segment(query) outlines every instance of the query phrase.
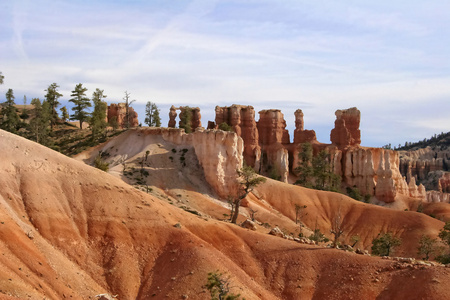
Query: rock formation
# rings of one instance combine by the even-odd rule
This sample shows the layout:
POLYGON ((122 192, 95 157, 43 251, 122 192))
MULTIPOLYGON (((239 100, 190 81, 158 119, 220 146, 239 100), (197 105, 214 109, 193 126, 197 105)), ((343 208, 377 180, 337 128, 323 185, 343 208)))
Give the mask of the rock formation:
POLYGON ((295 118, 295 123, 294 140, 294 144, 306 143, 307 142, 312 143, 317 142, 315 130, 305 130, 304 127, 304 122, 303 117, 304 115, 301 109, 299 109, 294 112, 295 118))
POLYGON ((336 115, 335 128, 331 130, 330 139, 333 145, 337 145, 340 150, 348 146, 359 146, 361 142, 360 135, 359 124, 360 126, 360 111, 355 107, 349 109, 343 110, 337 110, 335 114, 336 115))
POLYGON ((259 141, 262 153, 261 166, 261 171, 270 177, 278 179, 284 182, 287 182, 289 171, 289 154, 286 146, 290 144, 289 134, 286 129, 286 121, 284 120, 284 116, 280 110, 274 109, 269 110, 263 110, 259 112, 260 117, 257 123, 257 127, 259 135, 259 141))
POLYGON ((177 108, 172 105, 170 109, 168 127, 171 128, 175 128, 176 124, 177 110, 180 110, 179 119, 180 117, 179 124, 179 128, 185 128, 186 131, 194 131, 198 128, 202 126, 201 121, 200 107, 194 107, 182 106, 177 108), (185 124, 186 121, 189 124, 185 124))
POLYGON ((428 146, 427 148, 410 151, 399 151, 400 155, 400 170, 403 176, 406 176, 408 181, 413 177, 419 182, 423 182, 427 189, 438 190, 438 179, 434 180, 427 180, 430 173, 438 171, 448 171, 450 164, 450 150, 437 148, 435 150, 428 146))
MULTIPOLYGON (((250 106, 234 105, 230 107, 216 107, 216 115, 215 124, 211 123, 209 127, 216 128, 223 123, 227 123, 244 140, 244 160, 262 174, 287 182, 291 171, 295 175, 295 169, 298 165, 298 155, 302 143, 309 142, 313 144, 314 154, 326 149, 331 155, 332 167, 335 173, 341 176, 343 185, 358 188, 361 194, 373 196, 379 200, 388 203, 394 202, 398 196, 402 195, 426 202, 427 196, 423 185, 417 186, 415 180, 406 181, 399 170, 400 162, 398 152, 377 148, 360 147, 361 140, 359 127, 360 121, 360 111, 356 108, 345 109, 336 111, 335 127, 331 132, 330 136, 332 144, 328 145, 319 143, 313 130, 304 130, 303 111, 299 109, 295 111, 295 120, 294 143, 290 143, 289 135, 282 111, 274 109, 259 111, 260 117, 257 123, 254 119, 254 109, 250 106)), ((448 187, 447 181, 443 181, 445 186, 448 187)))
POLYGON ((216 106, 215 111, 216 112, 215 123, 216 128, 223 123, 228 124, 236 134, 242 138, 244 142, 244 150, 243 154, 246 164, 251 166, 258 170, 260 169, 260 163, 261 153, 259 143, 259 136, 255 118, 255 112, 252 106, 233 105, 229 107, 222 107, 216 106))
MULTIPOLYGON (((108 106, 107 115, 108 122, 111 122, 115 117, 117 122, 121 128, 125 128, 126 126, 126 104, 124 103, 120 103, 118 104, 112 104, 108 106)), ((136 127, 139 125, 138 116, 138 115, 131 106, 128 109, 128 114, 129 126, 132 127, 136 127)))
POLYGON ((175 128, 176 126, 176 116, 177 118, 176 108, 172 105, 169 112, 169 118, 168 127, 171 128, 175 128))
POLYGON ((217 193, 220 197, 225 198, 236 195, 239 187, 236 170, 240 169, 243 164, 243 157, 242 155, 244 146, 243 141, 235 132, 226 132, 219 130, 209 130, 199 129, 191 134, 186 134, 180 129, 168 129, 160 128, 156 133, 160 133, 165 140, 178 145, 188 145, 193 147, 198 160, 203 169, 206 181, 217 193))
POLYGON ((333 154, 335 165, 335 173, 341 176, 344 184, 350 187, 357 187, 361 194, 374 196, 379 200, 388 203, 394 202, 398 194, 422 200, 426 199, 425 189, 422 185, 418 186, 413 181, 408 185, 405 179, 399 172, 399 157, 396 151, 378 148, 354 147, 349 147, 344 150, 336 150, 333 154))

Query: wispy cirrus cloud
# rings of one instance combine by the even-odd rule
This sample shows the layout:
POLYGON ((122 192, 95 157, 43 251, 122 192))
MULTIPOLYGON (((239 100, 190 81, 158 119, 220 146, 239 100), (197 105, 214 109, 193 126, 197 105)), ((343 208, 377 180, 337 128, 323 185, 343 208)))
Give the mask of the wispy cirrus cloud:
MULTIPOLYGON (((19 0, 2 4, 0 31, 0 70, 6 75, 4 87, 12 87, 17 95, 27 94, 28 98, 42 96, 46 87, 53 82, 58 82, 64 95, 69 95, 75 84, 81 82, 91 91, 98 87, 105 90, 111 101, 120 101, 127 89, 140 104, 152 100, 167 108, 172 103, 210 108, 212 104, 225 105, 236 103, 254 105, 255 109, 280 108, 284 112, 289 128, 293 129, 295 108, 304 109, 306 128, 315 129, 320 141, 329 141, 329 131, 334 125, 334 110, 356 106, 362 111, 363 144, 373 146, 422 139, 439 131, 448 131, 450 125, 442 112, 449 110, 449 62, 447 46, 450 42, 450 2, 410 0, 407 5, 390 1, 351 3, 328 1, 218 0, 214 1, 190 0, 175 1, 37 0, 19 0)), ((201 111, 205 122, 214 119, 214 111, 201 111)))

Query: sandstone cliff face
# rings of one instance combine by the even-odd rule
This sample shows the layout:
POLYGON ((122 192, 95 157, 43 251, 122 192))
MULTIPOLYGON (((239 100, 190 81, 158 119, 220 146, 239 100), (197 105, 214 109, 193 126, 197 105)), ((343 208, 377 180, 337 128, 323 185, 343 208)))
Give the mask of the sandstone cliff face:
POLYGON ((286 129, 286 122, 283 115, 280 110, 273 109, 269 110, 263 110, 259 112, 260 117, 257 123, 257 127, 259 134, 259 142, 261 146, 262 159, 261 160, 261 172, 273 178, 279 178, 282 182, 287 182, 289 171, 289 155, 286 146, 290 144, 289 134, 286 129))
MULTIPOLYGON (((439 171, 448 171, 450 164, 450 151, 446 149, 442 150, 439 148, 433 149, 430 147, 411 151, 399 151, 400 157, 400 170, 403 175, 407 177, 408 180, 413 177, 419 182, 426 181, 430 172, 439 171)), ((437 182, 433 184, 424 182, 427 188, 437 190, 438 188, 437 182)))
POLYGON ((338 150, 334 152, 335 161, 335 173, 339 174, 346 185, 351 187, 356 186, 363 195, 368 194, 374 196, 379 200, 388 203, 394 202, 398 195, 403 195, 421 200, 426 200, 425 188, 421 185, 417 186, 413 180, 408 185, 406 181, 399 171, 399 157, 396 151, 377 148, 355 147, 349 147, 344 150, 338 150))
POLYGON ((259 137, 258 130, 256 125, 254 108, 251 106, 233 105, 229 107, 222 107, 216 106, 215 111, 216 112, 215 123, 216 129, 220 124, 225 123, 232 127, 234 132, 244 140, 244 150, 243 154, 246 164, 255 168, 255 170, 260 170, 260 164, 261 152, 259 144, 259 137))
POLYGON ((219 130, 204 130, 199 128, 193 134, 186 134, 182 129, 161 129, 162 138, 167 141, 179 145, 185 145, 193 147, 198 160, 203 169, 206 181, 216 192, 220 197, 225 198, 236 195, 239 187, 236 170, 240 169, 243 165, 243 141, 235 132, 226 132, 219 130))
MULTIPOLYGON (((109 122, 110 121, 115 117, 118 123, 121 128, 125 128, 126 126, 126 107, 125 103, 121 103, 117 104, 112 104, 108 106, 107 114, 107 118, 109 122)), ((138 115, 131 106, 128 108, 129 114, 128 112, 129 118, 129 126, 132 127, 136 127, 139 125, 138 116, 138 115)))
POLYGON ((193 135, 193 145, 198 159, 205 173, 205 177, 208 183, 213 187, 220 197, 225 198, 228 196, 237 196, 239 187, 236 170, 240 169, 243 165, 243 158, 242 154, 244 149, 244 145, 243 140, 235 133, 215 130, 209 131, 196 131, 193 135))
POLYGON ((330 139, 332 144, 336 145, 341 149, 347 146, 357 146, 361 143, 359 126, 360 124, 360 111, 355 107, 349 109, 343 110, 337 110, 335 114, 336 115, 335 128, 331 130, 330 139))

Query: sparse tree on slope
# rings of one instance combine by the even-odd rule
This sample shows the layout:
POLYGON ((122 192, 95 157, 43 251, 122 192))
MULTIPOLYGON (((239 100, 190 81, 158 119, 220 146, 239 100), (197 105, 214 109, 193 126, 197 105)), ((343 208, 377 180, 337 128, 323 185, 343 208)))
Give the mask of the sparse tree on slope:
POLYGON ((34 140, 37 142, 45 145, 46 143, 49 132, 49 128, 48 128, 50 116, 50 107, 49 103, 45 100, 41 105, 40 98, 35 98, 30 102, 34 107, 34 117, 30 121, 30 131, 34 137, 34 140))
POLYGON ((330 233, 333 234, 334 238, 333 240, 333 244, 332 244, 334 248, 337 248, 339 241, 340 236, 344 233, 343 226, 343 220, 341 212, 341 208, 339 207, 338 211, 332 221, 330 233))
POLYGON ((395 248, 400 245, 401 245, 401 239, 394 236, 392 233, 388 232, 389 233, 382 234, 380 235, 372 241, 372 254, 380 256, 389 256, 394 248, 395 248))
POLYGON ((161 125, 161 120, 159 114, 159 110, 156 104, 149 101, 148 101, 146 105, 146 107, 145 111, 146 117, 144 122, 150 127, 160 127, 161 125))
POLYGON ((66 122, 69 118, 69 116, 66 106, 64 106, 60 109, 61 113, 61 118, 63 122, 66 122))
POLYGON ((53 131, 53 128, 56 123, 58 119, 58 115, 56 111, 56 109, 59 105, 58 99, 63 96, 62 94, 58 92, 59 85, 55 83, 52 83, 47 89, 47 94, 45 95, 46 101, 49 105, 50 113, 50 123, 51 131, 53 131))
POLYGON ((233 205, 234 209, 231 222, 236 224, 239 213, 239 209, 241 202, 253 189, 253 188, 266 181, 266 178, 260 176, 254 171, 252 167, 248 166, 244 166, 244 167, 237 171, 239 177, 240 189, 237 196, 233 201, 233 205))
POLYGON ((90 122, 90 126, 92 131, 92 135, 95 140, 98 134, 103 132, 107 126, 106 116, 107 104, 102 100, 107 97, 104 93, 104 91, 97 88, 93 95, 94 110, 91 117, 90 122))
POLYGON ((18 126, 20 122, 19 116, 17 114, 17 108, 13 105, 15 105, 14 99, 15 99, 12 89, 8 89, 7 93, 6 94, 6 100, 2 109, 1 108, 1 113, 2 121, 0 125, 0 129, 1 128, 7 131, 14 133, 17 131, 18 126))
POLYGON ((435 253, 436 249, 437 240, 436 239, 432 239, 430 236, 426 235, 422 235, 419 241, 418 254, 421 255, 425 255, 424 260, 429 260, 430 255, 432 255, 435 253))
POLYGON ((74 107, 72 109, 74 112, 70 117, 71 120, 79 120, 80 124, 80 131, 82 128, 82 123, 88 120, 89 118, 89 113, 85 110, 89 107, 91 107, 91 103, 89 98, 86 97, 86 94, 87 88, 83 87, 81 83, 79 83, 72 92, 70 102, 74 103, 74 107))

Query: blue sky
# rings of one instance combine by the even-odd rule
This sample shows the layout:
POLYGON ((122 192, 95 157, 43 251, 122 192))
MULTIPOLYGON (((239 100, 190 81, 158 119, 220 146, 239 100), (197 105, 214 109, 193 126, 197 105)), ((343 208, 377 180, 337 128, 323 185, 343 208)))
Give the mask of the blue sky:
POLYGON ((134 105, 143 120, 145 102, 152 101, 159 105, 164 125, 168 120, 168 108, 173 104, 201 107, 203 125, 214 118, 214 107, 235 104, 253 105, 256 111, 273 108, 282 109, 292 138, 294 125, 294 111, 299 108, 305 113, 305 129, 315 129, 320 142, 328 143, 330 131, 334 127, 335 111, 356 106, 361 110, 362 146, 397 145, 406 141, 416 141, 450 129, 450 1, 419 1, 301 1, 250 0, 236 1, 178 1, 32 0, 2 1, 0 5, 0 68, 5 76, 5 83, 0 88, 0 103, 9 87, 13 89, 18 103, 24 98, 43 97, 49 84, 55 82, 60 84, 64 105, 77 83, 83 83, 90 96, 96 88, 104 89, 108 102, 121 102, 126 89, 136 101, 134 105))

